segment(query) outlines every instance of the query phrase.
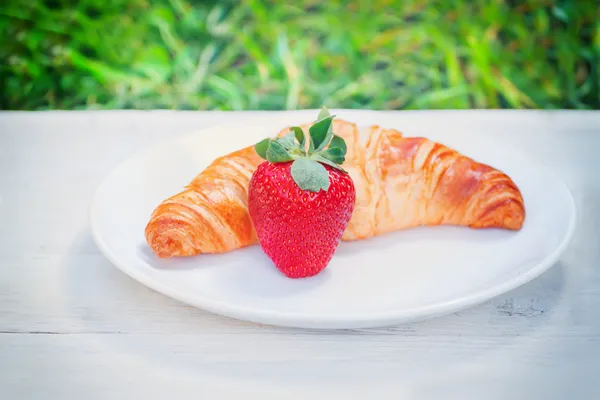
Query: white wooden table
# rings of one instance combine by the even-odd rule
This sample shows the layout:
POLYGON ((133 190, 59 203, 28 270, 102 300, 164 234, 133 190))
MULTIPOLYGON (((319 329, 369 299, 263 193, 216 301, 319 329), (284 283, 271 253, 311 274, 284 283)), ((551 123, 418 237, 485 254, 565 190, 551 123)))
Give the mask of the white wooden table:
POLYGON ((117 112, 82 112, 0 113, 0 399, 119 399, 123 398, 208 399, 235 396, 246 399, 366 398, 371 399, 600 399, 600 112, 513 111, 440 112, 436 118, 447 118, 449 129, 481 129, 482 134, 499 135, 553 167, 574 192, 579 212, 576 236, 559 263, 533 282, 479 307, 436 319, 388 329, 322 332, 266 327, 217 316, 182 304, 149 290, 121 273, 104 258, 90 238, 87 207, 98 184, 115 165, 151 142, 243 116, 245 113, 193 112, 117 112))

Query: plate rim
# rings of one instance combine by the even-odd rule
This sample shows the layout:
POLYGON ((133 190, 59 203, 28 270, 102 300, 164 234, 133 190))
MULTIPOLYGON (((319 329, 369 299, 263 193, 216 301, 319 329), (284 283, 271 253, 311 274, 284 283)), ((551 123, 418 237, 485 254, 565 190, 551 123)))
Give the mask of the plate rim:
MULTIPOLYGON (((382 327, 427 319, 474 307, 500 295, 507 293, 529 282, 542 274, 558 262, 560 257, 572 241, 575 231, 578 214, 575 199, 568 185, 550 168, 535 158, 527 157, 524 152, 512 150, 513 156, 527 159, 546 175, 552 178, 561 188, 569 202, 569 220, 567 230, 558 246, 541 261, 531 268, 513 278, 496 285, 492 285, 453 299, 428 305, 408 308, 399 311, 393 310, 357 314, 350 317, 346 315, 315 315, 299 312, 290 313, 272 310, 259 309, 237 305, 201 296, 192 297, 145 273, 118 257, 104 240, 97 223, 100 193, 113 176, 127 163, 169 142, 175 142, 212 130, 238 126, 249 120, 259 120, 266 117, 262 115, 256 117, 244 118, 234 122, 222 122, 165 139, 155 141, 143 147, 120 162, 105 176, 96 189, 88 210, 91 234, 96 245, 107 259, 122 272, 150 289, 188 305, 219 315, 260 324, 295 328, 318 329, 349 329, 382 327)), ((345 111, 369 113, 377 113, 377 110, 340 110, 335 111, 345 111)), ((491 136, 485 138, 503 146, 505 145, 491 136)), ((295 114, 303 114, 309 110, 289 110, 295 114)))

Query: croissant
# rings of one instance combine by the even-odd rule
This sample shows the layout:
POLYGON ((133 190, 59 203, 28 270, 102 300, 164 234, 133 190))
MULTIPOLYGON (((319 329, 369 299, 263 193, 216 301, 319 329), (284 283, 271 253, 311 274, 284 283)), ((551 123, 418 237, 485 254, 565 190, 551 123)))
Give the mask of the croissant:
MULTIPOLYGON (((421 137, 404 137, 400 131, 373 126, 367 128, 365 141, 355 124, 337 119, 333 121, 333 132, 345 139, 348 151, 343 166, 353 179, 356 191, 356 208, 341 240, 349 241, 367 238, 393 231, 420 226, 453 225, 475 228, 499 228, 511 230, 520 230, 526 217, 523 198, 517 186, 506 174, 485 164, 479 163, 442 144, 421 137)), ((145 230, 145 238, 157 257, 190 256, 202 253, 222 253, 254 244, 258 242, 247 208, 247 187, 253 172, 263 161, 251 146, 218 158, 192 180, 183 191, 163 201, 153 212, 145 230)), ((287 128, 279 132, 278 137, 288 132, 287 128)), ((308 123, 301 128, 308 130, 308 123)))

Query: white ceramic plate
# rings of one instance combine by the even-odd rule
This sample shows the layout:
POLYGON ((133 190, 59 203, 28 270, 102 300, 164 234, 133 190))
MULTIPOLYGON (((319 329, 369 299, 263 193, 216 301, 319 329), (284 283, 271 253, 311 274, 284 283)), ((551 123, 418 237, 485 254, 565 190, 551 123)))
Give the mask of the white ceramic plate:
POLYGON ((96 243, 109 260, 124 272, 148 287, 178 300, 218 314, 255 322, 285 326, 319 328, 349 328, 383 326, 449 313, 480 303, 514 288, 536 277, 556 262, 572 237, 575 223, 575 205, 569 190, 554 174, 533 160, 485 136, 483 127, 469 129, 468 116, 465 125, 449 124, 443 117, 431 118, 426 113, 405 115, 362 111, 339 110, 334 113, 339 117, 362 125, 377 124, 402 130, 406 136, 425 136, 450 146, 477 160, 501 169, 512 177, 523 193, 527 214, 523 229, 518 232, 498 230, 474 230, 458 227, 429 227, 397 232, 368 240, 341 244, 328 267, 316 277, 297 280, 288 279, 278 272, 257 245, 221 255, 200 255, 196 257, 162 260, 155 257, 145 242, 144 229, 152 210, 165 198, 176 193, 215 158, 274 134, 282 127, 312 120, 317 111, 281 113, 274 117, 245 120, 178 137, 142 151, 117 167, 99 187, 91 207, 91 226, 96 243))

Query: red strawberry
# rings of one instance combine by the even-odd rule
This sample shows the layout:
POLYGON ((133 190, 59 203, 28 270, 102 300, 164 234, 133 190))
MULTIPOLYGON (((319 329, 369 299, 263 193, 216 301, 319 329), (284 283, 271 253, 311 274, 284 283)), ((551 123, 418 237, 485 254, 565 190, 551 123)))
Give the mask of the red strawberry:
POLYGON ((310 134, 305 138, 303 131, 297 127, 292 128, 293 132, 281 138, 263 140, 255 146, 257 153, 267 160, 258 167, 250 180, 248 197, 250 214, 262 249, 284 275, 293 278, 314 276, 323 270, 329 263, 351 218, 355 201, 355 189, 351 178, 340 166, 344 161, 346 146, 343 139, 333 134, 331 127, 332 118, 324 107, 316 123, 309 128, 310 134))

